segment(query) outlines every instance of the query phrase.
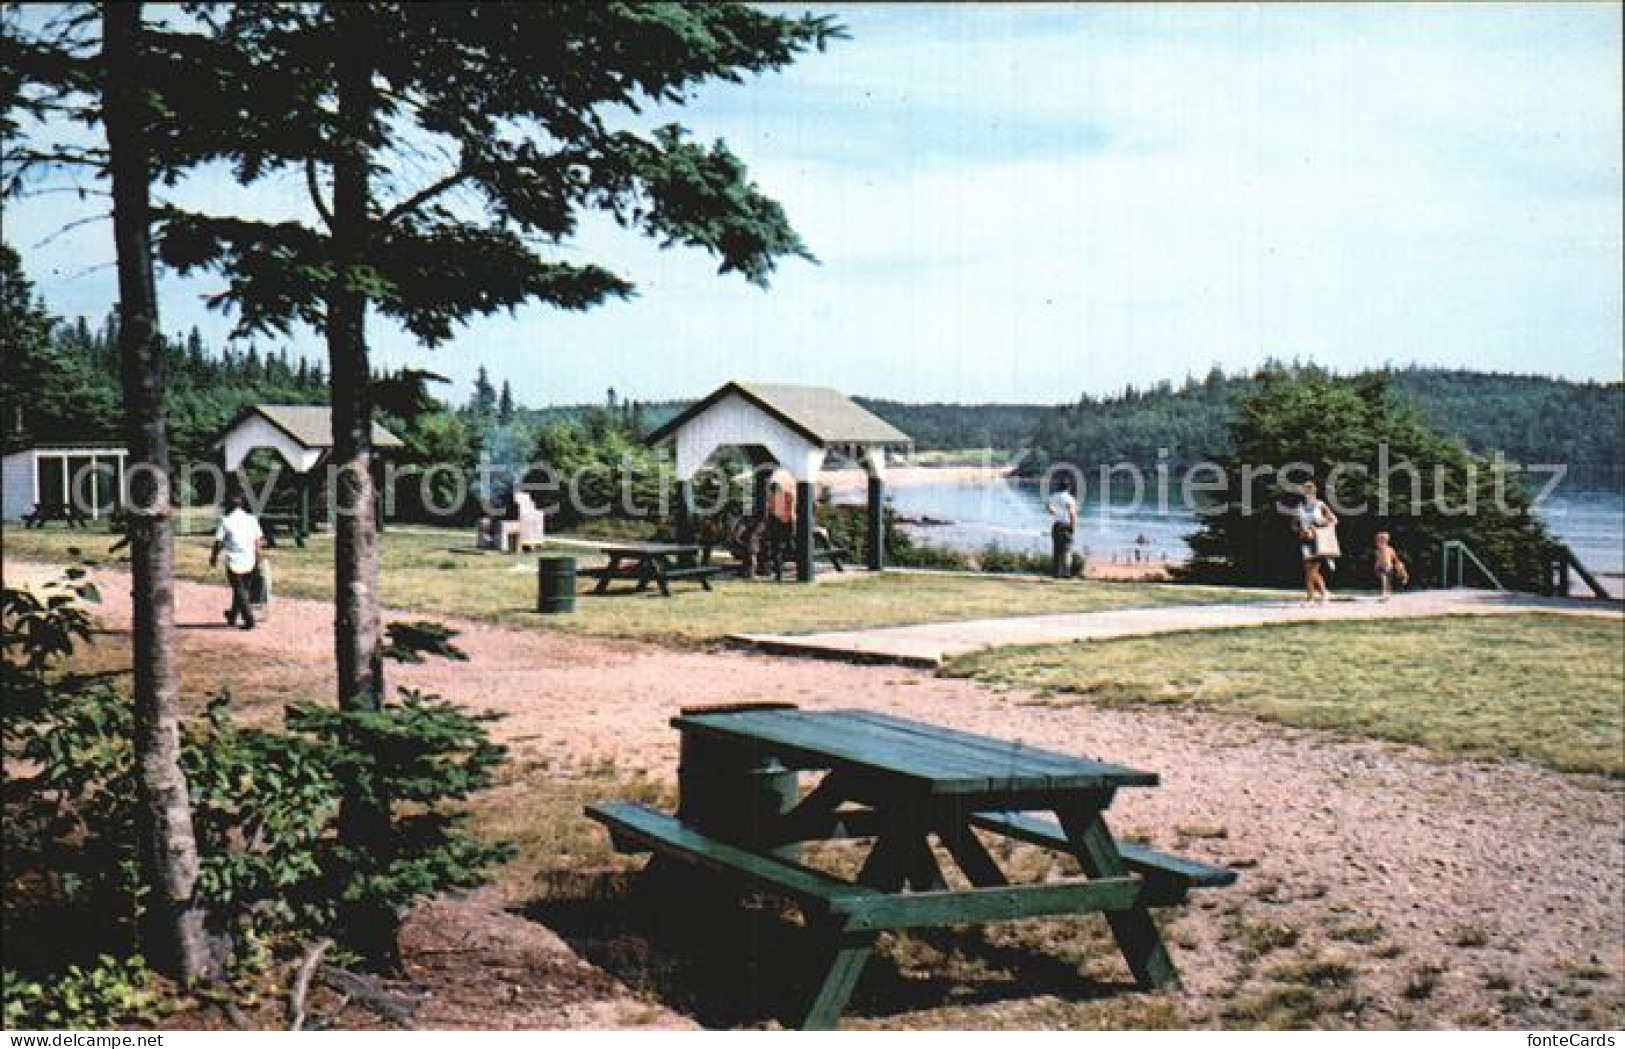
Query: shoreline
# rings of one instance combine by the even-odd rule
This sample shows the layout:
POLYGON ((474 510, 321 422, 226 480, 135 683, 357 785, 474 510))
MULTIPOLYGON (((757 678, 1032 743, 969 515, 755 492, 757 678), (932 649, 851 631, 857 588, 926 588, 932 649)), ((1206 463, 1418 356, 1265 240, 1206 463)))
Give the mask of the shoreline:
MULTIPOLYGON (((965 483, 1004 479, 1012 475, 1015 467, 1008 465, 908 466, 887 464, 884 479, 886 486, 907 486, 937 483, 965 483)), ((820 475, 819 483, 833 492, 846 492, 865 490, 868 474, 860 467, 826 470, 820 475)))

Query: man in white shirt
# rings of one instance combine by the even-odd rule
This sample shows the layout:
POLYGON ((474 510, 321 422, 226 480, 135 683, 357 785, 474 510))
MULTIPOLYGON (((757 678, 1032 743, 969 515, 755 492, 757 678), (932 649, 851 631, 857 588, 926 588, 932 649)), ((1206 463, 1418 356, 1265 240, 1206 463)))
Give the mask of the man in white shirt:
POLYGON ((232 605, 224 615, 228 625, 237 625, 240 617, 242 630, 251 630, 255 626, 251 602, 251 584, 260 559, 264 537, 260 524, 249 510, 246 498, 240 495, 229 500, 228 509, 216 531, 210 561, 211 568, 217 564, 223 552, 225 556, 227 577, 232 593, 232 605))
POLYGON ((1048 501, 1048 509, 1052 518, 1052 573, 1054 578, 1062 579, 1070 577, 1071 550, 1078 518, 1078 503, 1071 491, 1071 480, 1063 476, 1058 482, 1055 492, 1048 501))

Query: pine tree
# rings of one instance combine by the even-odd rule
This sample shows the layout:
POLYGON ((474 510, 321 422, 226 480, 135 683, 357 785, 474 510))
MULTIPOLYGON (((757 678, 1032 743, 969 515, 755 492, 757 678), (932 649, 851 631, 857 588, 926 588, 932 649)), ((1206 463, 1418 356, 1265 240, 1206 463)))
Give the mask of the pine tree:
POLYGON ((149 952, 156 961, 187 979, 202 976, 213 967, 196 892, 199 862, 186 779, 180 765, 179 674, 175 656, 173 523, 170 509, 168 436, 163 411, 164 379, 151 246, 149 95, 146 89, 141 4, 103 4, 103 110, 108 141, 117 251, 122 371, 131 485, 128 531, 132 582, 132 638, 138 802, 137 825, 138 853, 146 875, 149 952))
POLYGON ((502 384, 497 410, 498 421, 503 424, 507 424, 514 418, 515 406, 510 383, 505 379, 502 384))
POLYGON ((497 392, 490 380, 486 367, 482 364, 478 369, 469 406, 470 410, 474 415, 484 418, 492 416, 497 408, 497 392))
MULTIPOLYGON (((163 257, 181 271, 216 270, 228 281, 217 303, 239 310, 242 330, 280 330, 302 321, 321 329, 327 341, 334 432, 337 691, 346 710, 376 710, 382 697, 367 318, 370 310, 397 322, 429 346, 448 340, 456 323, 530 301, 583 310, 631 292, 631 282, 600 267, 543 256, 537 247, 573 235, 582 212, 598 211, 665 244, 698 247, 720 258, 719 268, 764 286, 780 257, 809 254, 777 205, 749 182, 743 165, 722 143, 703 147, 670 123, 645 134, 624 128, 622 114, 655 104, 682 104, 700 83, 779 68, 838 33, 826 18, 785 15, 742 5, 664 6, 573 4, 355 5, 241 5, 230 9, 204 66, 210 81, 164 99, 178 114, 169 154, 176 163, 225 158, 245 182, 290 170, 305 176, 319 225, 169 212, 163 234, 163 257), (452 144, 457 162, 442 176, 398 197, 388 193, 422 168, 415 135, 431 133, 452 144), (445 206, 452 189, 486 204, 483 217, 445 206)), ((348 799, 340 833, 352 848, 378 847, 379 799, 348 799)), ((394 936, 382 914, 350 928, 359 948, 384 965, 394 936)))

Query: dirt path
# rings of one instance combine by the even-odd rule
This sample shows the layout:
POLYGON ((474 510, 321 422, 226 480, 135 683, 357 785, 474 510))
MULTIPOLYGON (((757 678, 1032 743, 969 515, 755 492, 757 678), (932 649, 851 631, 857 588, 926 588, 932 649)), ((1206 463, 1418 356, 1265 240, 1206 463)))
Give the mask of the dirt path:
MULTIPOLYGON (((675 773, 676 739, 666 722, 682 705, 788 699, 811 709, 859 705, 1117 761, 1161 773, 1163 787, 1123 794, 1111 811, 1118 831, 1148 837, 1155 845, 1242 868, 1243 882, 1190 908, 1173 922, 1175 953, 1187 978, 1183 1022, 1217 1025, 1256 1023, 1291 981, 1340 989, 1329 1023, 1368 1026, 1618 1027, 1625 1019, 1625 797, 1595 782, 1523 765, 1441 761, 1416 749, 1296 731, 1215 714, 1033 706, 1022 693, 999 694, 917 670, 800 660, 728 651, 688 651, 454 622, 470 663, 432 663, 392 671, 398 683, 438 692, 468 706, 507 714, 496 731, 518 750, 574 762, 606 758, 668 780, 675 773)), ((265 675, 331 666, 330 605, 281 599, 269 624, 246 634, 219 626, 224 590, 182 583, 177 598, 185 645, 210 647, 220 685, 246 687, 265 675)), ((108 577, 100 617, 114 631, 128 626, 128 591, 123 577, 108 577)), ((1008 1003, 1003 1022, 1017 1027, 1043 1018, 1008 1003)), ((946 1022, 976 1024, 975 1018, 954 1013, 946 1022)), ((605 1023, 633 1022, 611 1010, 605 1023)))

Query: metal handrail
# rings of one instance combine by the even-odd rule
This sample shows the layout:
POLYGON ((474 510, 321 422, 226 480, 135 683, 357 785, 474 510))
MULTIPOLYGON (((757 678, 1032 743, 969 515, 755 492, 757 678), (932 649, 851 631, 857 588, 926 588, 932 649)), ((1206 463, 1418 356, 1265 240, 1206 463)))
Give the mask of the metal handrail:
POLYGON ((1464 586, 1466 562, 1470 561, 1489 581, 1495 590, 1504 592, 1506 588, 1502 585, 1497 577, 1465 543, 1459 540, 1446 540, 1442 542, 1441 557, 1441 587, 1446 588, 1464 586), (1455 569, 1455 582, 1451 583, 1451 569, 1453 565, 1455 569))
POLYGON ((1568 571, 1571 567, 1592 591, 1595 596, 1604 600, 1612 600, 1611 596, 1598 579, 1582 564, 1569 546, 1560 542, 1553 542, 1550 547, 1551 559, 1559 569, 1555 587, 1558 596, 1568 597, 1568 571))

